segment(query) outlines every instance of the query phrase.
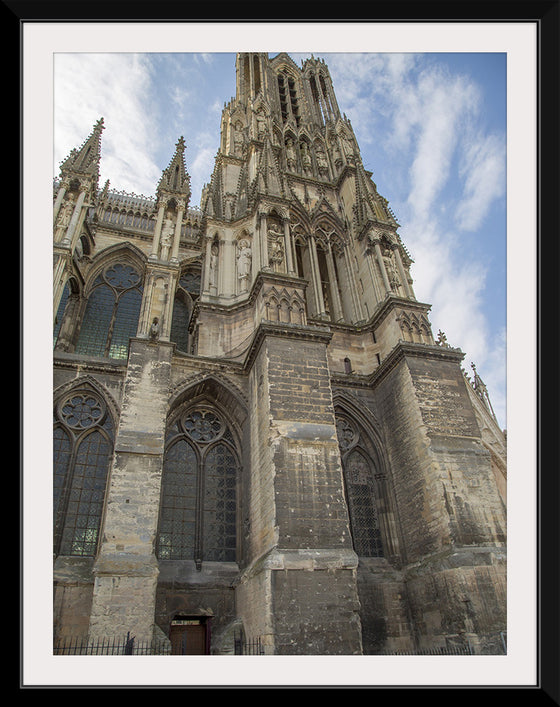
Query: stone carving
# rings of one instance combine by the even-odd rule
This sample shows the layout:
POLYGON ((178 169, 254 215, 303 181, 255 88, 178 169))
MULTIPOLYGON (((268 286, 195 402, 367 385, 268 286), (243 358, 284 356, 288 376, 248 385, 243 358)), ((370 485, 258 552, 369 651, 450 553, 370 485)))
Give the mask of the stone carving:
POLYGON ((315 151, 317 162, 319 174, 322 176, 326 176, 328 172, 328 165, 325 154, 323 148, 319 144, 315 151))
POLYGON ((296 158, 296 154, 292 138, 288 138, 286 145, 286 157, 287 167, 289 171, 294 172, 296 171, 297 162, 296 158))
POLYGON ((308 175, 311 174, 312 168, 312 163, 310 154, 308 146, 306 142, 301 143, 301 152, 302 164, 304 173, 308 175))
POLYGON ((257 139, 263 140, 268 132, 267 119, 263 108, 262 107, 258 109, 255 116, 257 123, 257 139))
POLYGON ((149 335, 150 341, 154 342, 158 340, 159 338, 159 320, 156 316, 152 322, 151 327, 150 325, 149 335))
POLYGON ((275 224, 272 224, 268 230, 269 246, 269 263, 271 267, 277 268, 284 262, 284 246, 283 242, 284 238, 283 234, 275 224))
POLYGON ((162 229, 161 237, 161 241, 160 258, 167 261, 173 238, 174 225, 173 220, 169 216, 165 218, 162 229))
POLYGON ((210 262, 209 267, 209 285, 213 287, 217 287, 217 274, 218 270, 219 250, 218 246, 215 242, 211 248, 210 262))
POLYGON ((249 278, 251 273, 252 251, 247 240, 244 239, 239 242, 238 248, 237 263, 238 278, 240 283, 241 292, 247 290, 249 278))
POLYGON ((240 157, 243 155, 244 141, 244 137, 242 131, 242 125, 240 121, 237 121, 234 126, 233 131, 233 138, 234 152, 235 156, 240 157))

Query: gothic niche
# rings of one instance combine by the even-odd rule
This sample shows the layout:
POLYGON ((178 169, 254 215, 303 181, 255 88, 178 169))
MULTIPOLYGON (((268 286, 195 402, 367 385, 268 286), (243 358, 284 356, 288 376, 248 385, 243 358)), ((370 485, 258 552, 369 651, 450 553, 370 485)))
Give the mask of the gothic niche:
POLYGON ((273 214, 267 218, 267 229, 268 261, 269 267, 276 272, 284 272, 285 268, 283 267, 285 259, 285 239, 281 220, 277 215, 273 214))
POLYGON ((328 164, 326 155, 323 144, 318 139, 315 143, 314 147, 318 173, 321 178, 328 178, 328 164))
POLYGON ((336 428, 343 470, 344 484, 354 548, 360 558, 387 558, 393 562, 397 560, 399 551, 397 518, 395 502, 383 460, 377 445, 353 418, 337 407, 336 412, 336 428))
POLYGON ((286 166, 288 171, 293 173, 297 172, 297 159, 296 150, 293 137, 291 135, 287 135, 285 142, 286 166))
POLYGON ((252 265, 252 239, 245 231, 238 240, 237 243, 236 255, 237 269, 238 291, 241 293, 248 291, 251 279, 252 265))

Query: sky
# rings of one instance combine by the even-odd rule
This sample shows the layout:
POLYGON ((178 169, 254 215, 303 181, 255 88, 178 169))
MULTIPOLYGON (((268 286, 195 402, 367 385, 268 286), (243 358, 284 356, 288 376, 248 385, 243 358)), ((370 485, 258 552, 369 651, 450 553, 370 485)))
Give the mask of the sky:
MULTIPOLYGON (((472 376, 471 361, 486 384, 500 426, 506 428, 506 53, 469 53, 315 53, 329 68, 340 110, 351 120, 365 168, 370 171, 379 193, 386 198, 400 226, 398 231, 414 262, 412 269, 416 299, 431 305, 430 319, 435 337, 441 328, 450 345, 465 352, 463 367, 472 376)), ((202 186, 209 182, 219 145, 221 110, 235 94, 235 55, 231 53, 69 53, 54 54, 54 152, 53 177, 58 176, 60 162, 86 139, 99 117, 104 117, 100 187, 109 179, 110 188, 153 197, 162 172, 172 158, 177 140, 183 135, 186 143, 185 159, 192 187, 191 207, 199 205, 202 186)), ((289 53, 298 66, 311 54, 289 53)))

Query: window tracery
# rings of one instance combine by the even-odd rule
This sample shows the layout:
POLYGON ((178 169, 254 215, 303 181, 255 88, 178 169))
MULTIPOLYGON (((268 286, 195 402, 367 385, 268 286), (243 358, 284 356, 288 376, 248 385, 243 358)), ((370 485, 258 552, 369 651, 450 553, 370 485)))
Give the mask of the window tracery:
POLYGON ((55 554, 75 556, 95 556, 99 537, 109 466, 113 448, 113 423, 105 402, 96 394, 88 390, 74 392, 62 399, 55 409, 55 424, 53 438, 54 461, 53 468, 53 496, 54 550, 55 554))
POLYGON ((236 561, 237 515, 237 489, 238 459, 231 431, 220 413, 206 406, 199 406, 182 414, 169 428, 163 470, 162 495, 157 545, 157 552, 159 560, 194 560, 199 569, 203 561, 236 561))
POLYGON ((111 358, 122 359, 127 358, 129 338, 136 335, 142 299, 141 276, 133 266, 125 262, 117 262, 109 265, 95 279, 89 296, 76 347, 76 353, 97 356, 107 356, 111 358))
POLYGON ((359 428, 349 419, 343 416, 337 415, 336 422, 337 435, 341 454, 347 501, 350 519, 351 531, 355 551, 361 557, 384 557, 384 551, 381 534, 381 528, 378 507, 377 491, 375 479, 376 472, 372 458, 366 451, 359 428))

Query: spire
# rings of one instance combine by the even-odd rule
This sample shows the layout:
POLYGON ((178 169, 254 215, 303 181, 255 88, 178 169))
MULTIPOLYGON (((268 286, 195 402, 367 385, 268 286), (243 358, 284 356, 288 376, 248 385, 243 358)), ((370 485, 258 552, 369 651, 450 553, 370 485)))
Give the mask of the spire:
POLYGON ((79 148, 74 148, 70 153, 66 159, 61 162, 60 171, 70 173, 74 175, 89 175, 95 178, 95 184, 96 186, 99 178, 99 166, 101 155, 101 134, 104 128, 104 121, 102 117, 94 124, 93 130, 79 148))
POLYGON ((186 171, 184 158, 185 142, 182 135, 177 142, 175 152, 168 166, 163 172, 157 187, 158 193, 163 192, 169 194, 188 198, 190 195, 190 177, 186 171))

